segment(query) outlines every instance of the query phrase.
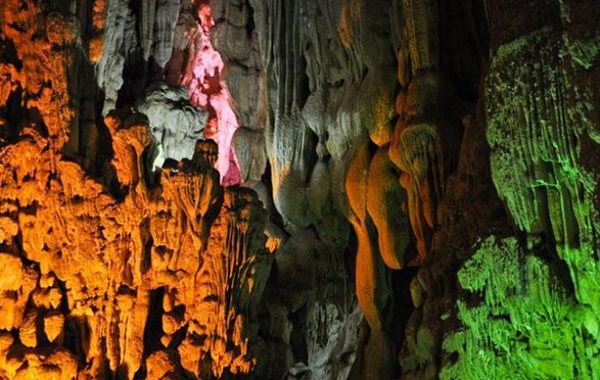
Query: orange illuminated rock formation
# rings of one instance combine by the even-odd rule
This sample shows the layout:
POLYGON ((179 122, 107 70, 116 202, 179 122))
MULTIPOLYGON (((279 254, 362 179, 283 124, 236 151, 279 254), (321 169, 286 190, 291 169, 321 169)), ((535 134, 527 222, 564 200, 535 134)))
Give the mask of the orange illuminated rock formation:
POLYGON ((26 367, 28 372, 40 360, 69 360, 81 369, 81 376, 93 378, 107 376, 106 370, 131 378, 145 363, 148 339, 159 339, 165 349, 179 349, 181 360, 177 365, 198 375, 206 362, 210 372, 220 376, 226 369, 232 373, 248 373, 253 365, 246 330, 250 325, 270 270, 271 260, 264 247, 262 209, 252 192, 233 189, 223 192, 218 183, 219 175, 210 165, 217 148, 199 148, 193 160, 184 160, 174 169, 164 169, 156 187, 148 187, 142 154, 151 142, 147 126, 135 123, 126 126, 114 115, 105 120, 112 135, 114 154, 113 164, 123 195, 115 197, 106 187, 87 176, 77 164, 57 158, 56 172, 51 172, 49 140, 30 127, 22 132, 18 141, 2 148, 2 190, 3 272, 1 288, 7 302, 2 303, 2 330, 19 332, 19 340, 7 346, 5 354, 11 357, 30 350, 30 354, 11 362, 4 372, 11 377, 26 367), (71 336, 68 350, 64 345, 65 327, 71 336), (162 319, 158 326, 152 326, 151 318, 162 319), (35 304, 26 304, 30 294, 35 304))
MULTIPOLYGON (((2 37, 13 45, 20 64, 2 64, 2 107, 19 89, 30 116, 19 123, 2 120, 2 127, 8 136, 0 146, 0 331, 0 378, 72 378, 133 378, 137 373, 152 379, 185 371, 201 378, 251 372, 255 364, 250 331, 255 330, 257 307, 271 269, 272 256, 265 250, 264 214, 255 194, 243 189, 222 189, 214 165, 217 149, 213 143, 199 142, 192 160, 185 159, 155 174, 145 156, 155 143, 144 115, 112 112, 104 121, 112 158, 102 169, 102 180, 92 178, 79 164, 68 159, 62 152, 77 152, 77 133, 69 133, 76 116, 68 72, 75 54, 83 48, 73 18, 60 13, 50 13, 39 3, 8 1, 0 5, 3 23, 2 37), (44 30, 35 29, 41 19, 44 30)), ((94 34, 102 30, 104 24, 95 13, 94 34)), ((96 1, 95 11, 101 13, 103 5, 96 1)))

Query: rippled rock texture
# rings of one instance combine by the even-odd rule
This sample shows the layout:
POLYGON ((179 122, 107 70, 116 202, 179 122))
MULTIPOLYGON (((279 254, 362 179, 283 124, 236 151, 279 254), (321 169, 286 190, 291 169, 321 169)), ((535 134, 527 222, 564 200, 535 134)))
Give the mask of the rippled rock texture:
POLYGON ((594 0, 456 0, 4 0, 0 2, 0 379, 338 379, 600 379, 600 212, 597 177, 600 170, 600 5, 594 0))

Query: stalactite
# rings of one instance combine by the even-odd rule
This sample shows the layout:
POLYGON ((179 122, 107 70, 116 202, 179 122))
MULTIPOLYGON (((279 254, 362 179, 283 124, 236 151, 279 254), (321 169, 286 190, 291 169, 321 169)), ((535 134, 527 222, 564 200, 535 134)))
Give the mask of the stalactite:
MULTIPOLYGON (((107 0, 104 18, 104 22, 97 21, 104 26, 100 35, 91 50, 93 58, 100 57, 96 66, 98 86, 104 90, 105 98, 102 114, 106 115, 116 107, 118 92, 123 84, 123 79, 122 77, 126 58, 127 46, 134 41, 126 41, 127 26, 133 22, 133 16, 126 1, 122 0, 117 0, 113 1, 107 0), (101 56, 97 52, 102 45, 101 56)), ((95 19, 100 17, 98 14, 95 19)))
POLYGON ((396 110, 400 116, 394 132, 390 149, 390 158, 403 172, 402 184, 407 192, 411 225, 417 239, 419 255, 419 261, 423 262, 431 246, 431 234, 438 222, 438 204, 443 195, 443 186, 445 181, 444 152, 440 129, 447 127, 439 115, 442 97, 442 79, 439 72, 440 60, 440 51, 438 17, 438 6, 432 1, 421 2, 408 0, 403 2, 403 6, 407 41, 403 47, 407 52, 401 51, 398 56, 402 58, 406 55, 410 56, 411 79, 406 78, 406 69, 399 65, 398 77, 404 86, 396 101, 396 110))
POLYGON ((380 149, 372 159, 369 171, 367 195, 367 209, 377 229, 378 235, 378 246, 385 264, 392 269, 402 269, 405 264, 404 258, 410 238, 408 235, 410 231, 406 214, 406 194, 399 185, 399 177, 388 155, 388 146, 380 149))

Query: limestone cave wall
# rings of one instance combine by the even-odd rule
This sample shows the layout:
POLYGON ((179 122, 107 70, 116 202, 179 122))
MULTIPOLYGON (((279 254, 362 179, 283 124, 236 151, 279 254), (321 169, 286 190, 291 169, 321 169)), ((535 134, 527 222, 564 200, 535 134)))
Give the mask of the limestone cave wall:
POLYGON ((600 168, 600 3, 594 0, 107 0, 0 0, 0 379, 296 379, 301 380, 464 379, 600 379, 600 198, 597 190, 600 168))

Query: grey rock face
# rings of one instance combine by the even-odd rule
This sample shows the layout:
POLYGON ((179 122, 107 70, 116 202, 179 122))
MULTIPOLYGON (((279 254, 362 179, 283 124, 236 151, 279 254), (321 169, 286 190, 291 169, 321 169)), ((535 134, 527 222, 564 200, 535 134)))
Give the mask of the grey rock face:
POLYGON ((102 113, 105 115, 116 107, 118 92, 123 84, 123 71, 125 64, 127 48, 131 45, 135 44, 135 20, 126 0, 109 0, 107 8, 104 35, 103 51, 102 56, 97 66, 97 78, 98 86, 104 90, 105 94, 105 99, 102 113))
MULTIPOLYGON (((393 115, 397 68, 394 59, 394 43, 389 38, 391 27, 390 4, 378 1, 374 4, 357 1, 304 1, 268 0, 232 1, 212 1, 213 15, 217 23, 213 40, 228 67, 224 77, 237 106, 236 113, 242 127, 235 139, 234 147, 242 175, 242 180, 252 182, 261 178, 268 167, 272 186, 273 221, 280 217, 290 237, 275 254, 280 275, 289 280, 278 282, 289 314, 301 312, 306 325, 301 330, 308 352, 306 358, 295 352, 294 363, 305 363, 307 372, 299 364, 287 374, 290 378, 339 379, 348 377, 357 345, 355 324, 352 334, 341 332, 360 319, 350 310, 338 309, 328 295, 316 290, 330 286, 338 287, 349 278, 340 264, 348 239, 348 222, 366 213, 366 202, 352 210, 347 193, 347 180, 351 164, 370 139, 378 146, 389 142, 393 115), (312 245, 319 252, 331 252, 331 261, 339 263, 327 269, 331 277, 320 277, 319 262, 309 254, 312 245), (320 325, 315 319, 318 313, 329 322, 320 325), (261 165, 262 152, 266 153, 268 166, 261 165), (308 227, 318 232, 312 237, 305 235, 308 227), (322 340, 322 334, 330 336, 331 340, 322 340)), ((384 281, 386 275, 380 274, 377 281, 384 281)))
POLYGON ((157 142, 160 152, 154 163, 154 167, 160 167, 166 158, 178 160, 185 158, 191 158, 197 141, 204 138, 203 130, 208 117, 207 113, 191 105, 186 87, 171 86, 164 83, 156 83, 148 88, 144 97, 136 104, 135 109, 148 117, 150 129, 157 142))
POLYGON ((358 327, 363 316, 357 304, 345 310, 338 308, 335 304, 317 304, 308 321, 307 334, 308 366, 314 379, 333 380, 347 380, 356 356, 356 350, 358 346, 358 327))
POLYGON ((153 56, 156 62, 160 67, 164 67, 171 57, 175 35, 175 26, 178 20, 180 8, 181 7, 180 0, 159 0, 157 4, 155 24, 154 25, 154 41, 153 56))

